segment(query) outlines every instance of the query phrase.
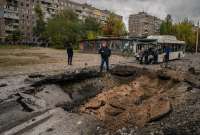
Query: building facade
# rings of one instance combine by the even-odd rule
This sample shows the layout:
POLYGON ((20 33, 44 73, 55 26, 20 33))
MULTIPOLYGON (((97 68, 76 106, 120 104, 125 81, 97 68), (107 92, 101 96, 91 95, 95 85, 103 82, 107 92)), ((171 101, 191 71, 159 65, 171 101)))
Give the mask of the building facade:
MULTIPOLYGON (((38 42, 36 37, 34 36, 33 31, 33 27, 35 26, 36 22, 36 16, 34 10, 35 7, 38 3, 41 7, 43 12, 44 17, 44 21, 47 22, 48 19, 51 18, 59 12, 65 9, 69 9, 72 10, 78 15, 79 19, 84 20, 88 17, 93 17, 102 22, 105 22, 106 18, 112 13, 106 10, 101 10, 91 6, 92 5, 78 3, 67 0, 1 0, 0 3, 0 41, 5 42, 9 39, 6 38, 13 33, 15 31, 19 31, 22 33, 23 37, 21 41, 22 43, 29 44, 38 42)), ((118 15, 115 15, 119 18, 122 19, 122 17, 118 15)))
POLYGON ((148 14, 145 12, 139 12, 138 14, 130 15, 129 18, 129 30, 130 36, 142 36, 155 35, 159 35, 160 33, 160 26, 162 22, 162 20, 154 16, 152 16, 148 14))
POLYGON ((0 3, 0 25, 1 23, 0 28, 0 36, 1 40, 5 40, 6 35, 7 36, 14 31, 19 28, 19 14, 18 1, 16 0, 10 1, 2 0, 0 3))

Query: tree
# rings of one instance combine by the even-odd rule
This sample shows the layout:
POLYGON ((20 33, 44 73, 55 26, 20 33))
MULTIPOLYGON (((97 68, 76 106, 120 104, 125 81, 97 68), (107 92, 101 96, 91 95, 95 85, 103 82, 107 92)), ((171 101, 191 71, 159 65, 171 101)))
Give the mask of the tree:
POLYGON ((17 41, 20 41, 22 37, 22 32, 21 34, 20 30, 17 30, 13 32, 12 37, 14 45, 17 41))
POLYGON ((76 45, 79 40, 80 40, 81 36, 83 33, 82 23, 78 18, 77 16, 73 11, 69 10, 65 10, 61 12, 53 18, 49 20, 46 27, 45 34, 50 40, 50 45, 57 48, 63 48, 65 42, 72 42, 74 46, 75 45, 76 45))
POLYGON ((190 50, 195 47, 195 42, 196 36, 194 31, 193 30, 193 24, 189 21, 184 20, 183 22, 178 23, 174 25, 175 32, 174 34, 178 39, 183 40, 187 43, 188 46, 187 47, 188 50, 190 50))
POLYGON ((65 42, 72 42, 73 45, 77 45, 78 41, 82 39, 94 39, 98 36, 105 34, 106 35, 120 36, 126 34, 126 29, 124 23, 119 19, 113 15, 112 15, 107 19, 107 23, 102 27, 102 25, 97 19, 90 17, 86 18, 83 22, 83 20, 79 20, 77 15, 71 10, 64 10, 59 13, 55 16, 53 18, 49 19, 46 25, 44 34, 49 40, 50 46, 52 46, 58 48, 63 48, 65 42))
POLYGON ((87 17, 84 22, 84 27, 86 31, 90 31, 99 32, 101 28, 101 23, 98 21, 96 21, 98 20, 92 17, 87 17))
POLYGON ((103 26, 103 31, 104 35, 117 36, 121 36, 126 35, 126 32, 127 34, 126 28, 122 20, 118 18, 113 14, 110 14, 110 15, 107 19, 104 25, 103 26))
POLYGON ((90 17, 86 18, 86 19, 83 25, 83 33, 84 31, 83 36, 83 38, 91 39, 95 39, 97 36, 102 35, 101 23, 98 21, 97 20, 97 19, 90 17))
POLYGON ((176 36, 179 40, 182 40, 186 42, 187 46, 187 50, 194 50, 195 46, 195 42, 196 36, 194 29, 193 31, 193 26, 194 26, 193 22, 186 18, 182 21, 178 23, 173 24, 172 20, 170 15, 168 15, 165 20, 161 25, 160 30, 161 35, 172 35, 176 36))
POLYGON ((33 33, 34 33, 36 37, 40 38, 44 38, 45 27, 44 16, 40 5, 38 4, 37 4, 34 9, 36 16, 37 20, 36 18, 36 24, 33 28, 33 33))
POLYGON ((166 16, 165 21, 163 21, 160 27, 160 31, 161 35, 166 35, 166 34, 170 35, 173 34, 173 22, 172 24, 173 21, 171 17, 171 15, 167 15, 167 18, 166 16))

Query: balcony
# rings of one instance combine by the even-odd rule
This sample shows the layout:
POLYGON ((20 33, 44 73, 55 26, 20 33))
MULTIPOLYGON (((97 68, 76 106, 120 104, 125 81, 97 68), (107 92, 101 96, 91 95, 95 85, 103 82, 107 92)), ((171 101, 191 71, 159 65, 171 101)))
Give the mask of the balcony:
POLYGON ((12 26, 7 25, 5 28, 6 31, 15 31, 17 29, 12 26))
POLYGON ((9 12, 19 13, 18 12, 18 8, 17 7, 9 6, 5 6, 4 9, 4 11, 9 12))
POLYGON ((41 0, 42 5, 45 4, 49 5, 53 4, 53 1, 51 0, 41 0))
POLYGON ((4 13, 4 18, 12 19, 19 20, 19 16, 17 14, 11 13, 4 13))
POLYGON ((53 1, 51 0, 41 0, 41 2, 49 3, 53 3, 53 1))
POLYGON ((19 26, 19 23, 13 23, 13 26, 19 26))
POLYGON ((54 6, 48 6, 47 9, 55 10, 59 9, 54 6))

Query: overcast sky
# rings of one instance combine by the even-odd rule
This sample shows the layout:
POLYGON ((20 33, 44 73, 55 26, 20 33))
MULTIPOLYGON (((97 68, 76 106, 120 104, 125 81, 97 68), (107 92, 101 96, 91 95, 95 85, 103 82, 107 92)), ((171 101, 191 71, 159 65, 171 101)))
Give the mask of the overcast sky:
POLYGON ((102 9, 107 9, 119 14, 123 16, 125 22, 127 26, 128 22, 128 18, 130 14, 134 14, 140 11, 144 11, 156 16, 162 19, 164 19, 167 14, 171 14, 173 18, 175 21, 179 21, 187 17, 197 23, 197 20, 200 20, 200 0, 72 0, 74 1, 83 3, 88 2, 86 3, 91 4, 95 7, 102 9))

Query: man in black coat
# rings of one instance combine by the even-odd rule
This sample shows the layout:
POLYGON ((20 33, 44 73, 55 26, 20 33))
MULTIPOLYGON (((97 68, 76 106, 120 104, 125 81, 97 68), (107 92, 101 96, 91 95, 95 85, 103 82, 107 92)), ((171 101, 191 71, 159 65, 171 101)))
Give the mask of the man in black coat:
POLYGON ((111 55, 111 49, 109 49, 105 42, 104 42, 99 50, 99 54, 101 55, 101 59, 100 72, 102 72, 104 64, 105 62, 106 64, 106 70, 109 71, 109 59, 111 55))
POLYGON ((68 61, 68 65, 72 65, 73 53, 73 49, 71 43, 66 43, 67 49, 68 61))

